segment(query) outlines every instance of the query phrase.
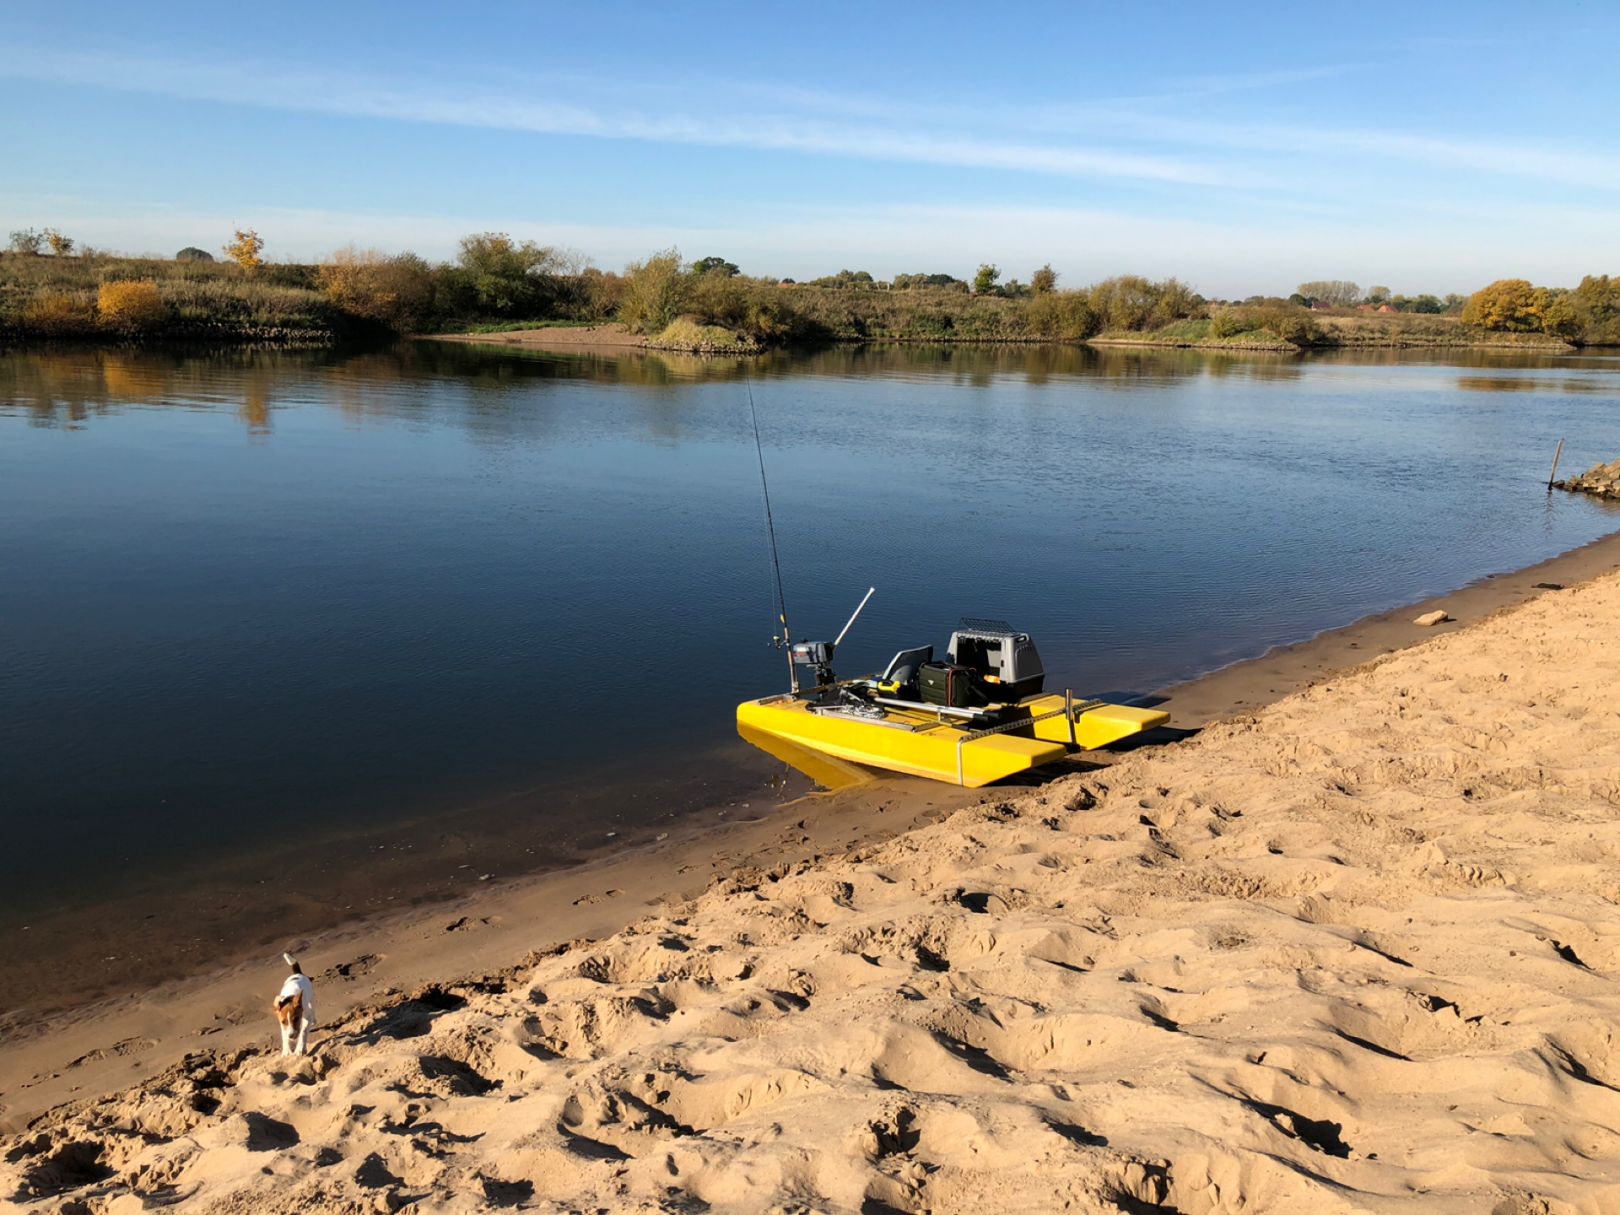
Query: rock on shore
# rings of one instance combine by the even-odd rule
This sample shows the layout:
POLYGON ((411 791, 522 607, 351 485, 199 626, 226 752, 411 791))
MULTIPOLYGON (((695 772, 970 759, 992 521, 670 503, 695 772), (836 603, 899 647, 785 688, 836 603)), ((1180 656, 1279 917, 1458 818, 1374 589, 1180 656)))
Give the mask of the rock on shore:
POLYGON ((1578 476, 1554 483, 1556 487, 1573 492, 1582 492, 1606 498, 1620 499, 1620 459, 1609 463, 1597 465, 1578 476))

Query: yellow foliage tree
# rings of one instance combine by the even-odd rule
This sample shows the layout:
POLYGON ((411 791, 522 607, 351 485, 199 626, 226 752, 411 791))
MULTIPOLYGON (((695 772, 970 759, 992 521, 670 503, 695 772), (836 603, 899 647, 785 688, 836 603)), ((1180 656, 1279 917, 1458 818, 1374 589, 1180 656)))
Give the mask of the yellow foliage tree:
POLYGON ((419 325, 428 312, 433 296, 432 270, 421 258, 409 253, 391 256, 370 249, 361 250, 352 245, 335 252, 317 271, 317 283, 328 299, 344 312, 401 330, 419 325))
POLYGON ((43 231, 42 236, 56 256, 67 256, 72 253, 75 243, 73 239, 66 236, 54 228, 48 228, 43 231))
POLYGON ((256 270, 262 263, 261 255, 264 242, 254 229, 234 231, 234 240, 225 246, 223 252, 245 270, 251 272, 256 270))
POLYGON ((103 326, 127 333, 133 333, 154 328, 167 319, 168 310, 160 295, 156 281, 120 281, 104 283, 99 288, 97 304, 98 317, 103 326))
POLYGON ((1545 295, 1525 279, 1504 279, 1495 281, 1472 295, 1463 309, 1461 320, 1466 324, 1479 326, 1486 329, 1527 332, 1540 329, 1545 295))

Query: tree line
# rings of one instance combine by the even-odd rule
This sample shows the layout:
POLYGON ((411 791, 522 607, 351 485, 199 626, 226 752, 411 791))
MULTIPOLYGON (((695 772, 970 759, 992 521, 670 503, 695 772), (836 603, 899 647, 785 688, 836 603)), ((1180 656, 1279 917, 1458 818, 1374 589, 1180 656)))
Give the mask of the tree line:
POLYGON ((181 250, 160 275, 151 262, 115 258, 81 246, 55 228, 11 232, 10 250, 18 258, 54 263, 63 272, 29 300, 40 329, 89 332, 99 325, 125 334, 162 328, 184 307, 206 313, 196 283, 215 280, 221 302, 232 291, 268 302, 270 288, 310 296, 272 301, 312 325, 412 332, 521 323, 618 321, 634 332, 656 337, 678 321, 723 329, 756 346, 829 339, 885 338, 1004 341, 1083 338, 1167 331, 1190 342, 1245 338, 1307 346, 1324 340, 1323 313, 1388 312, 1457 317, 1462 324, 1496 332, 1543 333, 1578 342, 1620 342, 1620 277, 1589 276, 1573 289, 1539 287, 1520 279, 1499 280, 1471 295, 1402 295, 1344 280, 1306 281, 1287 297, 1254 296, 1238 301, 1207 299, 1175 277, 1116 276, 1078 288, 1064 288, 1050 263, 1033 270, 1027 282, 1004 278, 999 266, 984 262, 969 279, 943 272, 902 273, 883 280, 864 270, 846 270, 808 281, 746 275, 734 261, 715 255, 686 261, 676 249, 660 250, 615 272, 601 269, 580 253, 492 231, 465 235, 451 260, 435 264, 415 254, 346 247, 313 267, 266 263, 263 238, 253 229, 236 230, 218 257, 194 245, 181 250), (104 293, 101 288, 127 279, 147 284, 104 293), (66 272, 73 263, 86 268, 78 281, 66 272))
POLYGON ((1461 311, 1462 322, 1490 330, 1506 332, 1537 332, 1582 344, 1605 345, 1620 344, 1620 276, 1588 275, 1573 289, 1537 286, 1524 279, 1499 279, 1472 295, 1461 311))

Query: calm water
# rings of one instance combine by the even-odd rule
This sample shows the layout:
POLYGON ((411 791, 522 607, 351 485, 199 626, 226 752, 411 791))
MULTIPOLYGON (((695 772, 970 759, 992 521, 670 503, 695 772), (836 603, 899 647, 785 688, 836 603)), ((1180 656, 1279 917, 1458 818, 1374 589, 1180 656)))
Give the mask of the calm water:
MULTIPOLYGON (((780 770, 734 737, 734 703, 780 687, 759 488, 741 364, 649 357, 552 356, 429 344, 364 357, 260 353, 188 358, 95 353, 0 355, 0 873, 6 923, 187 870, 259 880, 264 862, 319 840, 360 859, 406 833, 498 843, 507 870, 568 856, 572 842, 647 825, 674 808, 748 799, 780 770)), ((1620 455, 1620 359, 1609 357, 1293 360, 1043 349, 839 351, 752 364, 795 634, 831 635, 870 582, 879 590, 841 656, 846 674, 877 665, 903 643, 942 642, 959 614, 1002 616, 1036 635, 1055 687, 1146 691, 1391 606, 1538 560, 1620 527, 1616 511, 1541 488, 1558 437, 1570 470, 1620 455)))

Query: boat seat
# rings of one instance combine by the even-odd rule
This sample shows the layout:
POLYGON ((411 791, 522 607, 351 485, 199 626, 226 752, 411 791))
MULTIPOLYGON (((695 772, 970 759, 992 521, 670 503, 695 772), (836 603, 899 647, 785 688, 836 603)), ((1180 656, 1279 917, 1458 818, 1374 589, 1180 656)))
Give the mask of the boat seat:
POLYGON ((877 681, 879 689, 890 694, 916 685, 919 668, 933 659, 933 645, 900 650, 877 681))

